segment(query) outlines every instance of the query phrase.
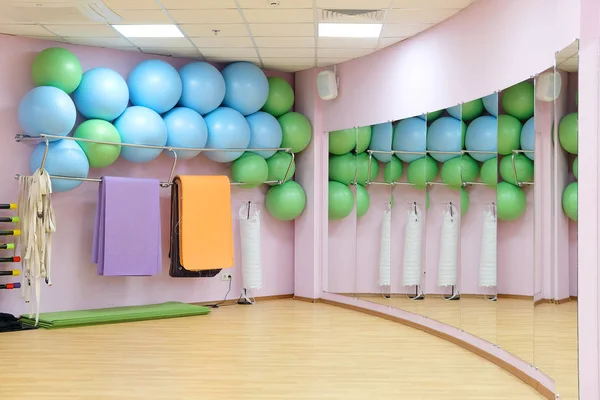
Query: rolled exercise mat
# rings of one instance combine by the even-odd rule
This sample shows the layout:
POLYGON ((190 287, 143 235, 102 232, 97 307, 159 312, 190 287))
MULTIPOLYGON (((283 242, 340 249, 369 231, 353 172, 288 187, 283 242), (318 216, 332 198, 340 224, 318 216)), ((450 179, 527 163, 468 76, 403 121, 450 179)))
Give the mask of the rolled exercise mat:
POLYGON ((103 177, 99 190, 92 254, 92 261, 98 265, 98 275, 111 276, 144 276, 155 275, 161 271, 161 244, 159 194, 159 181, 154 179, 110 177, 103 177))
MULTIPOLYGON (((125 322, 129 322, 201 315, 205 315, 210 313, 210 309, 206 307, 178 302, 169 302, 160 304, 99 309, 89 310, 40 313, 39 318, 39 326, 48 329, 96 325, 125 322)), ((22 315, 20 321, 25 325, 35 325, 35 320, 22 315)))
POLYGON ((171 261, 170 263, 169 276, 177 278, 198 278, 205 277, 209 278, 218 275, 221 269, 215 269, 195 271, 189 271, 180 264, 179 245, 180 230, 179 229, 179 185, 173 184, 171 187, 171 207, 170 228, 171 232, 170 239, 170 247, 169 256, 171 261))
POLYGON ((174 182, 178 187, 180 237, 179 238, 180 264, 189 271, 230 268, 234 265, 233 229, 232 225, 230 183, 228 176, 176 176, 174 182))
POLYGON ((21 322, 14 316, 10 314, 4 313, 0 313, 0 332, 9 332, 25 330, 38 329, 35 327, 25 326, 21 324, 21 322))

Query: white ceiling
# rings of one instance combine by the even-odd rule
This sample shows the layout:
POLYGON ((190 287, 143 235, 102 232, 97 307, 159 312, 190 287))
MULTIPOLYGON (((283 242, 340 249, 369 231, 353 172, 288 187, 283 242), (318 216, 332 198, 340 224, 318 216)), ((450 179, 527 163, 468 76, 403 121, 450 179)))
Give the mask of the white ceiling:
POLYGON ((569 72, 578 72, 578 59, 579 41, 575 40, 573 43, 556 54, 556 66, 560 69, 569 72))
POLYGON ((293 72, 317 66, 326 66, 363 56, 412 36, 450 17, 471 4, 475 0, 279 0, 279 6, 272 7, 269 0, 102 0, 106 5, 122 18, 121 24, 177 24, 184 34, 185 38, 125 38, 108 24, 92 21, 74 10, 72 5, 82 0, 0 0, 0 33, 80 44, 220 62, 251 61, 264 68, 293 72), (382 10, 383 31, 379 39, 317 38, 317 23, 322 21, 322 9, 357 9, 382 10), (71 9, 56 9, 70 4, 71 9))

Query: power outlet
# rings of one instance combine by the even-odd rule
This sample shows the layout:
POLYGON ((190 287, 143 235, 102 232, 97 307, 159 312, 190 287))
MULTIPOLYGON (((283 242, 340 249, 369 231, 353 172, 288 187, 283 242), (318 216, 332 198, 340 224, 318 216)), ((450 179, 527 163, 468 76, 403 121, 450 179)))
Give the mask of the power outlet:
POLYGON ((231 281, 232 279, 232 274, 227 272, 225 272, 221 274, 221 280, 224 281, 231 281))

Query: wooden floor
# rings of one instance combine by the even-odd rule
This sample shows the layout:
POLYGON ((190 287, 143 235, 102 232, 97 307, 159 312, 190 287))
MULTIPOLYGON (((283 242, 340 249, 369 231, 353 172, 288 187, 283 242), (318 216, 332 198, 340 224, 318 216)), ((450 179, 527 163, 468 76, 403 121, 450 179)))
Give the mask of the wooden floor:
POLYGON ((504 370, 469 352, 446 341, 390 321, 333 306, 288 300, 258 302, 255 306, 231 306, 218 309, 207 316, 47 331, 43 330, 4 334, 0 346, 0 400, 58 400, 79 399, 83 400, 218 399, 292 399, 371 400, 399 398, 415 400, 517 400, 542 399, 541 395, 504 370))

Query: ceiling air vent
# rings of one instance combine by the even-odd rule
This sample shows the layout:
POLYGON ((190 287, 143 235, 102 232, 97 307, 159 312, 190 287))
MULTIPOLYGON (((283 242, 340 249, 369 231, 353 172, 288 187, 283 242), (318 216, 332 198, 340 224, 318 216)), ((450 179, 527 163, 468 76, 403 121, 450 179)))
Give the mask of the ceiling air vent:
POLYGON ((354 23, 363 22, 377 23, 383 22, 385 14, 383 10, 372 10, 334 9, 323 9, 321 12, 321 22, 356 22, 354 23))
POLYGON ((109 23, 113 24, 122 21, 121 17, 115 13, 100 0, 77 0, 63 1, 39 0, 35 1, 27 0, 9 0, 0 2, 0 12, 12 20, 19 22, 32 22, 45 24, 60 23, 88 23, 92 21, 103 23, 109 23))

